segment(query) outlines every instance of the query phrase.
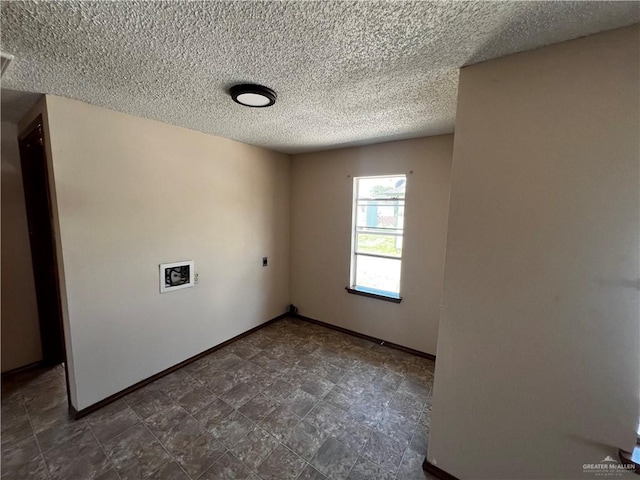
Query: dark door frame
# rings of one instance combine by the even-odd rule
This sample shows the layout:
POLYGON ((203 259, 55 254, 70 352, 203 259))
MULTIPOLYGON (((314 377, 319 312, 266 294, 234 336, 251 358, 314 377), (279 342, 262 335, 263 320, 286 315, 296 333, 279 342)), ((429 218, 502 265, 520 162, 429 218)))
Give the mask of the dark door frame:
POLYGON ((42 365, 46 366, 64 363, 68 404, 71 408, 68 365, 64 333, 56 235, 54 231, 53 198, 51 194, 51 180, 46 149, 45 133, 42 115, 39 115, 31 124, 18 135, 22 175, 29 234, 30 246, 37 302, 43 358, 42 365), (38 186, 38 180, 45 192, 34 192, 34 187, 38 186), (35 194, 44 193, 37 201, 35 194), (35 154, 31 152, 35 149, 39 149, 35 154))

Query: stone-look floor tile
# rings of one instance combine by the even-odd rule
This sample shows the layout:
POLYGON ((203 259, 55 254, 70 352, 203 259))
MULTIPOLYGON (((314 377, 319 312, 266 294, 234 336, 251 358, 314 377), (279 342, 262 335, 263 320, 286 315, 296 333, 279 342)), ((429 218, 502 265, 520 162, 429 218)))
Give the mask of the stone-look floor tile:
POLYGON ((328 380, 333 383, 338 383, 345 373, 344 369, 338 366, 328 363, 324 363, 320 365, 320 366, 316 374, 328 380))
POLYGON ((357 402, 373 407, 384 408, 388 406, 391 400, 396 394, 393 390, 374 384, 372 384, 363 392, 357 402))
POLYGON ((358 457, 358 453, 332 437, 328 437, 322 445, 311 462, 314 468, 327 477, 333 479, 345 479, 348 475, 356 461, 358 457))
POLYGON ((281 372, 272 369, 260 368, 263 372, 246 381, 249 383, 255 384, 259 389, 260 392, 264 391, 267 388, 272 385, 275 381, 279 380, 281 376, 281 372))
POLYGON ((57 423, 69 422, 73 420, 70 415, 65 396, 65 401, 48 408, 31 412, 29 414, 33 430, 37 433, 38 432, 46 429, 57 423))
POLYGON ((357 402, 357 403, 353 405, 351 409, 347 412, 346 417, 350 418, 355 421, 370 427, 376 426, 382 418, 385 412, 384 408, 377 405, 371 405, 364 403, 357 402))
POLYGON ((298 366, 304 368, 308 372, 313 372, 318 369, 322 363, 322 359, 316 356, 312 355, 307 355, 302 357, 298 363, 298 366))
POLYGON ((297 478, 306 465, 305 461, 282 445, 279 445, 257 469, 259 476, 264 480, 292 480, 297 478))
POLYGON ((287 381, 298 388, 306 380, 308 376, 308 372, 303 368, 299 367, 299 366, 295 364, 288 369, 286 376, 287 381))
POLYGON ((3 434, 9 429, 16 425, 28 420, 27 412, 22 401, 21 396, 18 391, 17 394, 6 400, 2 400, 1 430, 3 434))
POLYGON ((216 439, 209 433, 205 433, 175 453, 174 454, 176 460, 184 470, 188 473, 191 478, 196 478, 210 466, 227 451, 226 447, 216 439))
POLYGON ((349 410, 358 397, 358 395, 350 391, 342 389, 341 387, 335 386, 323 399, 323 401, 330 404, 335 406, 345 411, 349 410))
POLYGON ((177 400, 185 396, 189 393, 201 387, 201 384, 192 377, 181 370, 179 370, 167 376, 162 378, 157 381, 161 386, 162 391, 172 399, 177 400))
POLYGON ((322 431, 330 431, 337 421, 343 417, 345 412, 337 407, 323 401, 321 401, 303 418, 309 423, 322 431))
POLYGON ((212 375, 208 376, 203 379, 203 384, 212 392, 217 395, 222 395, 232 389, 237 383, 234 377, 230 373, 222 372, 217 372, 212 375))
POLYGON ((242 406, 259 393, 259 386, 250 384, 244 382, 240 382, 230 390, 220 397, 224 400, 224 401, 236 409, 242 406))
POLYGON ((111 466, 102 449, 97 442, 91 432, 87 430, 81 435, 72 440, 54 447, 43 454, 48 467, 49 475, 52 480, 58 480, 81 479, 92 480, 97 478, 111 468, 111 466))
POLYGON ((384 367, 385 369, 403 377, 406 373, 407 369, 407 365, 405 361, 399 358, 393 357, 385 358, 384 363, 384 367))
POLYGON ((216 399, 194 414, 194 418, 206 429, 211 432, 221 419, 230 414, 233 410, 233 408, 220 399, 216 399))
POLYGON ((300 417, 291 412, 281 405, 263 419, 259 424, 260 426, 280 441, 284 441, 285 439, 297 424, 300 420, 300 417))
POLYGON ((162 384, 159 382, 153 382, 132 392, 125 396, 123 399, 128 405, 133 405, 142 401, 150 399, 155 397, 157 393, 162 391, 162 384))
MULTIPOLYGON (((277 376, 274 380, 279 376, 286 376, 287 373, 292 366, 291 364, 281 360, 273 358, 264 363, 265 362, 258 362, 257 364, 266 370, 277 376)), ((249 360, 253 361, 259 356, 256 356, 249 360)))
POLYGON ((288 398, 295 390, 295 386, 288 382, 284 380, 278 380, 265 389, 263 393, 268 396, 280 402, 282 402, 288 398))
POLYGON ((422 404, 424 404, 428 398, 430 394, 430 386, 423 384, 414 382, 408 378, 405 378, 402 382, 398 389, 398 393, 406 394, 413 397, 417 400, 422 404))
POLYGON ((286 440, 284 444, 297 454, 306 460, 310 461, 328 436, 328 432, 323 431, 308 423, 303 420, 294 428, 286 440))
POLYGON ((19 464, 6 466, 4 463, 4 457, 2 464, 2 480, 48 480, 47 468, 41 455, 37 454, 36 456, 19 464))
POLYGON ((395 475, 386 471, 365 458, 360 456, 352 469, 348 477, 348 480, 395 480, 395 475))
POLYGON ((356 340, 350 336, 302 321, 289 319, 277 322, 181 369, 76 422, 68 416, 63 368, 26 373, 2 382, 1 402, 2 478, 37 479, 127 480, 143 474, 154 480, 187 480, 186 468, 194 479, 208 469, 211 478, 239 477, 258 480, 257 471, 268 478, 330 479, 344 476, 326 476, 308 463, 310 454, 303 447, 313 452, 318 442, 324 440, 312 459, 333 457, 326 463, 337 462, 341 455, 318 455, 329 437, 360 456, 349 473, 351 479, 367 478, 425 479, 420 466, 427 450, 434 363, 403 352, 356 340), (140 451, 123 444, 119 475, 103 452, 123 438, 133 435, 142 428, 146 439, 138 442, 140 451), (214 467, 229 448, 199 426, 223 436, 229 436, 228 443, 235 443, 220 466, 221 477, 214 467), (139 469, 122 470, 122 463, 141 464, 135 452, 150 457, 142 474, 139 469), (170 444, 180 464, 172 458, 154 436, 170 444), (292 474, 281 460, 288 459, 299 467, 292 474), (305 413, 305 402, 314 398, 313 408, 305 413), (236 432, 233 421, 246 416, 236 432), (225 394, 238 410, 219 398, 225 394), (44 457, 40 455, 35 434, 44 450, 44 457), (192 412, 198 425, 179 402, 192 412), (416 427, 410 439, 411 422, 416 427), (161 459, 154 461, 154 450, 161 459))
POLYGON ((430 425, 430 421, 432 406, 430 402, 428 401, 423 410, 420 417, 419 423, 424 426, 428 429, 430 425))
POLYGON ((281 403, 289 410, 302 418, 308 413, 309 413, 318 401, 318 399, 312 395, 297 388, 287 399, 281 403))
POLYGON ((239 440, 253 429, 255 428, 255 424, 235 410, 233 412, 223 418, 211 429, 211 433, 222 443, 229 448, 236 444, 239 440))
POLYGON ((54 424, 46 429, 39 432, 36 435, 41 451, 44 452, 57 445, 70 441, 79 436, 87 430, 88 426, 86 422, 81 420, 67 422, 54 424))
POLYGON ((422 453, 425 457, 428 449, 429 430, 425 427, 419 424, 410 443, 410 448, 417 452, 422 453))
POLYGON ((272 340, 268 345, 264 345, 262 349, 268 354, 273 356, 279 358, 288 353, 289 346, 282 344, 284 343, 278 343, 283 340, 280 338, 275 341, 272 340))
POLYGON ((307 465, 300 475, 296 480, 327 480, 327 478, 310 465, 307 465))
POLYGON ((339 386, 343 389, 352 392, 356 394, 361 394, 370 384, 373 378, 367 378, 366 376, 352 372, 347 372, 341 379, 337 384, 339 386))
POLYGON ((257 353, 250 358, 249 357, 248 361, 264 368, 270 368, 271 362, 276 361, 276 358, 268 354, 259 348, 257 353))
POLYGON ((98 477, 96 480, 120 480, 120 478, 114 468, 111 468, 106 472, 98 477))
POLYGON ((180 467, 176 462, 172 462, 163 465, 160 469, 151 475, 147 480, 189 480, 189 478, 180 467))
POLYGON ((392 371, 384 369, 382 374, 374 380, 375 384, 388 389, 392 391, 397 391, 402 382, 404 378, 403 376, 392 371))
POLYGON ((186 374, 195 378, 195 375, 199 372, 210 367, 210 361, 209 356, 207 356, 194 361, 193 361, 181 369, 186 374))
POLYGON ((15 443, 9 443, 2 446, 1 458, 2 462, 2 471, 3 475, 7 471, 12 470, 28 462, 33 458, 40 454, 36 440, 34 436, 31 435, 15 443))
POLYGON ((233 369, 232 374, 239 382, 252 383, 254 379, 260 375, 265 373, 265 370, 260 366, 252 362, 247 361, 243 361, 233 369))
POLYGON ((258 394, 237 410, 251 420, 255 422, 258 422, 272 412, 279 404, 276 400, 263 394, 258 394))
POLYGON ((230 372, 235 368, 242 363, 243 359, 235 354, 230 353, 226 355, 226 356, 214 359, 210 361, 210 365, 218 371, 225 371, 230 372))
POLYGON ((165 410, 152 415, 145 419, 144 423, 154 435, 160 437, 163 433, 168 431, 175 426, 186 422, 190 417, 186 410, 179 405, 173 405, 165 410))
MULTIPOLYGON (((34 434, 28 417, 26 415, 21 420, 15 419, 11 422, 7 421, 7 426, 3 428, 0 435, 0 439, 3 446, 6 444, 14 444, 31 436, 34 434)), ((1 414, 4 415, 4 409, 1 414)))
POLYGON ((122 433, 140 421, 132 410, 123 401, 117 401, 100 409, 86 417, 87 422, 100 442, 103 443, 122 433))
POLYGON ((216 397, 211 391, 206 388, 201 386, 198 386, 190 390, 187 390, 184 395, 180 396, 178 399, 178 403, 187 411, 192 414, 196 412, 208 404, 216 397))
POLYGON ((314 375, 309 375, 306 380, 302 383, 300 389, 316 397, 321 398, 323 397, 333 389, 335 385, 331 382, 321 377, 314 375))
POLYGON ((22 405, 22 396, 20 391, 21 385, 15 382, 11 381, 6 381, 2 380, 2 386, 0 389, 0 401, 3 408, 9 403, 18 401, 22 405))
POLYGON ((397 480, 425 480, 429 478, 426 472, 423 471, 422 466, 425 457, 426 456, 411 449, 407 449, 405 452, 397 473, 397 480))
POLYGON ((266 431, 258 427, 250 432, 242 438, 231 448, 231 452, 239 459, 252 469, 255 470, 278 445, 278 441, 266 431))
POLYGON ((342 443, 348 446, 354 450, 360 452, 368 440, 371 434, 371 429, 365 425, 346 417, 344 418, 338 419, 331 429, 331 435, 342 443))
POLYGON ((405 447, 408 446, 412 439, 417 426, 417 423, 406 418, 401 415, 391 412, 386 412, 381 420, 375 428, 405 447))
POLYGON ((185 419, 168 430, 158 433, 157 436, 158 440, 162 443, 170 454, 175 455, 184 450, 184 448, 207 431, 194 419, 190 417, 186 417, 185 419))
POLYGON ((409 366, 406 375, 407 378, 417 383, 420 383, 424 385, 427 385, 433 382, 433 372, 429 370, 422 367, 417 367, 409 366))
POLYGON ((130 405, 132 410, 143 420, 154 414, 165 411, 170 407, 176 404, 176 402, 161 391, 157 391, 147 396, 140 401, 132 405, 130 405))
POLYGON ((422 411, 422 405, 421 401, 410 394, 406 393, 398 392, 391 400, 388 406, 388 411, 399 414, 413 421, 417 422, 420 418, 422 411))
POLYGON ((24 404, 29 414, 51 408, 60 404, 66 404, 66 385, 57 377, 39 384, 33 385, 21 390, 24 404))
POLYGON ((401 461, 404 450, 403 446, 385 435, 377 431, 373 431, 367 443, 362 451, 362 455, 374 463, 380 466, 387 471, 395 473, 401 461))
POLYGON ((145 478, 171 460, 169 455, 153 436, 142 424, 138 424, 117 437, 104 444, 104 449, 123 480, 145 478))
POLYGON ((232 454, 227 452, 216 461, 198 480, 244 480, 250 477, 252 474, 251 470, 232 454))
POLYGON ((238 341, 236 344, 232 345, 232 353, 244 359, 248 359, 252 357, 261 352, 261 350, 255 346, 249 343, 240 344, 238 341))

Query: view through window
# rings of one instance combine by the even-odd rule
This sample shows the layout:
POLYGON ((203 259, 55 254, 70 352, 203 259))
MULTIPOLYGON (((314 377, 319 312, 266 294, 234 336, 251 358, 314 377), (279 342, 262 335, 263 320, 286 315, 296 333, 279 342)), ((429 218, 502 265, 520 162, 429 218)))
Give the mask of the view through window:
POLYGON ((405 174, 392 176, 366 177, 354 177, 354 194, 351 269, 351 288, 360 291, 399 299, 402 255, 406 178, 405 174))

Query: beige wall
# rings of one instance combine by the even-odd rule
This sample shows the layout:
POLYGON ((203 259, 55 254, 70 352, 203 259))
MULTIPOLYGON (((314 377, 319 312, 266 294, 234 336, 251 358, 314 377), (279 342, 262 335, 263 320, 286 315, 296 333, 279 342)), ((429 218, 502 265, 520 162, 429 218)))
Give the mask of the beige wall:
POLYGON ((444 289, 428 458, 431 462, 461 479, 592 478, 593 474, 583 473, 583 463, 599 463, 608 454, 616 459, 617 447, 632 449, 639 410, 640 323, 638 282, 639 278, 639 57, 638 27, 634 27, 577 40, 464 68, 460 77, 444 289))
POLYGON ((299 309, 300 314, 435 355, 437 339, 447 221, 453 136, 447 135, 293 156, 292 164, 291 211, 291 300, 299 309), (349 282, 353 176, 407 174, 407 182, 401 290, 402 302, 397 304, 350 294, 344 291, 349 282))
POLYGON ((1 255, 2 266, 1 327, 1 364, 3 373, 41 360, 42 356, 35 289, 33 274, 20 161, 17 137, 18 133, 17 125, 2 121, 1 128, 1 255))
POLYGON ((81 409, 158 372, 283 313, 288 305, 289 244, 289 160, 288 156, 193 131, 119 113, 59 97, 47 96, 47 104, 62 259, 66 288, 65 297, 76 390, 75 407, 81 409), (158 264, 182 260, 194 260, 200 283, 194 287, 160 295, 158 264), (262 268, 262 256, 269 256, 269 267, 262 268))

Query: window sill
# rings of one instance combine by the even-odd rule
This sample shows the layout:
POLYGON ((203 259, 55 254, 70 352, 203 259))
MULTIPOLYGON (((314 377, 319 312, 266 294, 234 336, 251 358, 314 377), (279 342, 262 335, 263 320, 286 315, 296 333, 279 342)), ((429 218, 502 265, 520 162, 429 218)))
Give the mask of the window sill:
POLYGON ((382 293, 382 291, 379 291, 380 293, 373 291, 366 290, 359 287, 344 287, 348 293, 377 299, 394 303, 399 303, 403 300, 400 296, 392 296, 395 295, 390 293, 388 294, 382 293))

